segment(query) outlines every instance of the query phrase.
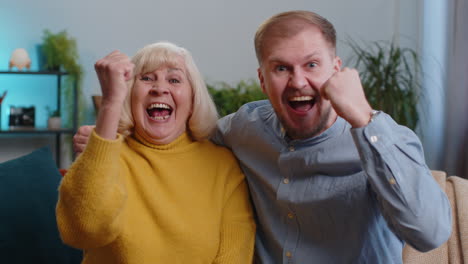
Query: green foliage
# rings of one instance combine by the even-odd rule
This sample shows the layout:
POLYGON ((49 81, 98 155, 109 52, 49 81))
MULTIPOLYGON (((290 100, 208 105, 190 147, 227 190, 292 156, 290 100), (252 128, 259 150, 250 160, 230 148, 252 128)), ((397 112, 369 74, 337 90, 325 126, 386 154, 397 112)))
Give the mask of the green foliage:
POLYGON ((46 105, 46 110, 49 118, 50 117, 60 117, 60 111, 58 109, 54 110, 52 110, 47 106, 46 105))
POLYGON ((348 43, 354 52, 355 67, 358 69, 363 87, 369 102, 374 109, 382 110, 393 117, 397 123, 404 125, 414 130, 418 124, 419 118, 417 107, 418 102, 420 98, 421 87, 420 80, 420 63, 419 58, 416 52, 409 48, 401 48, 394 43, 374 42, 364 47, 359 46, 354 40, 348 43))
POLYGON ((207 85, 209 91, 216 105, 218 111, 221 117, 237 111, 239 107, 246 103, 253 101, 265 99, 267 98, 263 93, 260 86, 256 81, 252 80, 246 81, 241 81, 234 86, 234 87, 224 82, 221 82, 214 85, 207 85))
POLYGON ((43 33, 43 37, 42 50, 46 60, 46 62, 44 66, 48 69, 59 70, 61 66, 65 71, 72 75, 76 76, 81 74, 82 72, 81 66, 77 63, 78 59, 78 54, 76 42, 74 38, 69 37, 65 30, 55 34, 50 31, 46 29, 43 33))
MULTIPOLYGON (((67 117, 65 120, 66 126, 71 127, 73 118, 73 101, 74 97, 73 90, 75 84, 77 87, 77 96, 78 108, 82 109, 85 104, 82 97, 82 90, 81 86, 83 71, 82 67, 78 62, 78 53, 76 40, 68 35, 66 31, 64 30, 55 34, 46 29, 43 33, 42 51, 46 61, 45 65, 41 65, 47 69, 53 71, 58 71, 62 70, 68 73, 68 75, 65 80, 63 98, 63 105, 62 109, 66 109, 67 117)), ((78 111, 79 115, 78 120, 83 120, 82 111, 78 111)))

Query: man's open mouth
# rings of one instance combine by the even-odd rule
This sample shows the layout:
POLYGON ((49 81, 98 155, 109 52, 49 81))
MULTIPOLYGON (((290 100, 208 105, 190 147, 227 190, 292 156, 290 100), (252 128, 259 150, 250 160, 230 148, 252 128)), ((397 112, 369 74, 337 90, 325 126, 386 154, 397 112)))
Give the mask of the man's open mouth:
POLYGON ((299 112, 305 112, 311 109, 314 105, 316 101, 316 97, 311 96, 307 95, 308 96, 296 96, 288 98, 288 102, 290 107, 299 112))
POLYGON ((165 120, 169 118, 172 113, 173 112, 172 107, 167 104, 161 103, 152 103, 146 110, 147 112, 150 117, 151 118, 155 120, 165 120))

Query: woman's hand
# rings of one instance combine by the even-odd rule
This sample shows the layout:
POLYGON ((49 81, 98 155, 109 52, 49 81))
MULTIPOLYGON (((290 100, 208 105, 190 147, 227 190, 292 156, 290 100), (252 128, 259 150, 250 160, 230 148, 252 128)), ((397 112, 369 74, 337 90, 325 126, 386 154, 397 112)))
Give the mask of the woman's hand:
POLYGON ((102 94, 102 104, 122 104, 128 92, 127 81, 133 77, 133 71, 134 65, 128 56, 118 51, 114 51, 95 63, 95 69, 101 86, 102 94))
POLYGON ((102 99, 100 108, 97 119, 95 132, 100 136, 107 139, 115 139, 117 135, 118 124, 120 119, 124 101, 129 92, 130 87, 127 86, 127 81, 133 78, 133 71, 134 65, 128 56, 118 51, 115 51, 95 63, 95 69, 101 86, 102 94, 102 99))

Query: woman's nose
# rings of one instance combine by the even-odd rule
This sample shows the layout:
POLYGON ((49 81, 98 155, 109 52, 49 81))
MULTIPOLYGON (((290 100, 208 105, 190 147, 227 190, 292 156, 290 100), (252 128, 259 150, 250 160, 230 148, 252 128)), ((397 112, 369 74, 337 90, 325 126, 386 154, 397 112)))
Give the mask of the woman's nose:
POLYGON ((154 82, 150 91, 148 92, 152 95, 157 95, 168 94, 169 92, 169 88, 167 84, 159 80, 154 82))

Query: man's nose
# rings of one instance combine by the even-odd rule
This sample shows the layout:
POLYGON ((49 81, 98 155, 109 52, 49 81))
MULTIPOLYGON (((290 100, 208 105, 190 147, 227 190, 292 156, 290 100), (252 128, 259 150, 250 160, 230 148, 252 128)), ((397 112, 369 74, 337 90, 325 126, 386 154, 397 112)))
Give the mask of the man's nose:
POLYGON ((289 82, 289 86, 294 88, 301 89, 307 86, 308 82, 305 73, 300 70, 294 70, 291 74, 289 82))

